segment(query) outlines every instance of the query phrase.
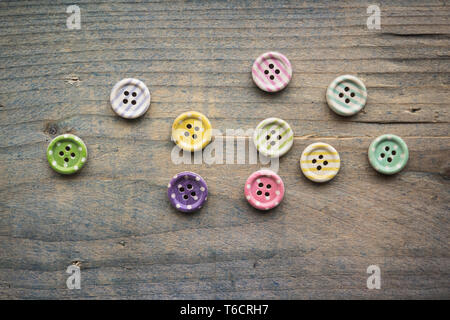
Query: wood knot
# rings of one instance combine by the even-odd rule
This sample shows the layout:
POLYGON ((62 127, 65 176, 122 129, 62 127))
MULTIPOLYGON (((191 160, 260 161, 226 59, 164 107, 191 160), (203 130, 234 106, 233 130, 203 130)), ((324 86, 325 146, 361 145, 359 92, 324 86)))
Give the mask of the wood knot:
POLYGON ((444 167, 440 172, 440 175, 445 179, 450 179, 450 167, 446 166, 448 167, 444 167))
POLYGON ((48 123, 44 131, 49 133, 51 135, 56 135, 58 132, 58 127, 57 125, 53 123, 48 123))
POLYGON ((77 260, 73 260, 75 261, 72 261, 72 265, 76 265, 77 267, 81 268, 81 261, 77 260))
POLYGON ((65 82, 71 85, 75 85, 78 86, 80 84, 81 80, 78 76, 74 75, 69 75, 64 78, 64 80, 65 82))
POLYGON ((411 113, 415 113, 421 110, 421 108, 412 108, 409 110, 411 113))

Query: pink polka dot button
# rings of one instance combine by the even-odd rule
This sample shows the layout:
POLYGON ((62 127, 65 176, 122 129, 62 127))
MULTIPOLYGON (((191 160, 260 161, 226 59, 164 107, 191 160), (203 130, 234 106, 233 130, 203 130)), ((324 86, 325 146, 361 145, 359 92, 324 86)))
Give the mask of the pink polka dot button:
POLYGON ((280 53, 276 52, 267 52, 258 57, 255 61, 252 68, 252 76, 255 83, 262 90, 269 92, 276 92, 280 91, 286 87, 290 81, 292 76, 292 66, 288 59, 280 53))
POLYGON ((245 194, 246 198, 251 205, 257 209, 262 210, 268 210, 277 206, 282 200, 284 196, 285 190, 283 181, 277 174, 270 170, 264 169, 252 173, 247 180, 245 186, 245 194))

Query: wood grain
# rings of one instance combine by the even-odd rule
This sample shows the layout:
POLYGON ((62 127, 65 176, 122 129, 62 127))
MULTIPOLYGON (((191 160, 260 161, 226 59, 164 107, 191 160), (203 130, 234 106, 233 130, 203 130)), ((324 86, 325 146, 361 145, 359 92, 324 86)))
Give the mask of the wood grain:
MULTIPOLYGON (((381 30, 371 31, 366 26, 368 1, 333 2, 321 1, 136 1, 80 1, 82 30, 66 29, 66 8, 72 1, 0 1, 0 299, 236 299, 260 298, 277 299, 406 299, 450 299, 449 211, 450 147, 450 63, 450 9, 445 1, 397 0, 382 5, 381 30), (288 121, 295 133, 294 148, 281 159, 279 172, 287 187, 284 202, 276 209, 264 214, 250 207, 242 195, 246 178, 263 164, 207 164, 174 165, 171 160, 170 126, 175 117, 189 108, 207 114, 215 129, 251 129, 266 117, 278 116, 288 121), (170 207, 165 190, 170 177, 183 170, 195 171, 206 179, 210 191, 209 203, 200 212, 182 215, 170 207), (68 131, 83 138, 91 155, 85 168, 78 175, 63 177, 50 170, 44 153, 51 138, 68 131), (111 110, 108 99, 112 86, 125 76, 144 80, 153 95, 150 109, 143 118, 131 122, 119 118, 111 110), (325 89, 340 74, 355 74, 365 82, 369 95, 365 110, 350 119, 337 116, 326 106, 325 89), (339 175, 331 182, 320 186, 304 179, 297 164, 302 151, 310 142, 327 141, 339 151, 343 163, 339 175), (255 57, 268 50, 278 50, 290 59, 295 73, 287 89, 278 94, 265 94, 252 83, 250 69, 255 57), (410 150, 410 161, 404 171, 392 177, 379 176, 368 164, 367 147, 376 136, 389 132, 403 137, 410 150), (81 264, 82 290, 67 290, 65 268, 73 263, 81 264), (366 268, 375 264, 381 268, 381 290, 366 289, 366 268)), ((234 142, 250 142, 246 135, 226 136, 234 142)))

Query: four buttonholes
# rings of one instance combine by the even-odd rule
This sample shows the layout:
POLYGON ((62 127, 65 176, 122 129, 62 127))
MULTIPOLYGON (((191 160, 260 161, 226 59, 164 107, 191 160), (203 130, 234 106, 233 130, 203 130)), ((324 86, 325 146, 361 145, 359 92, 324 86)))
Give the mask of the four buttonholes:
MULTIPOLYGON (((339 97, 342 98, 344 98, 344 93, 340 92, 342 93, 339 93, 339 97)), ((345 103, 347 103, 347 105, 350 101, 350 99, 349 98, 345 98, 345 103)), ((346 93, 347 92, 350 90, 349 87, 345 87, 344 89, 346 93)), ((350 92, 350 96, 353 97, 355 96, 355 93, 354 92, 350 92)))
MULTIPOLYGON (((280 70, 279 69, 275 69, 274 73, 275 72, 277 74, 281 73, 280 72, 280 70)), ((264 72, 267 76, 270 72, 270 71, 266 69, 264 72)), ((272 69, 274 68, 274 66, 271 62, 271 64, 269 64, 269 68, 272 69)), ((274 75, 271 75, 268 77, 272 80, 274 80, 275 76, 274 78, 274 75)))
MULTIPOLYGON (((180 193, 184 193, 185 191, 184 186, 183 188, 182 186, 178 189, 180 193)), ((193 188, 192 184, 187 184, 187 186, 186 186, 188 190, 192 190, 193 188)), ((188 194, 183 194, 183 198, 184 200, 188 200, 189 197, 188 194)), ((196 192, 195 191, 191 191, 190 193, 192 197, 195 197, 196 196, 196 192)))
MULTIPOLYGON (((124 95, 127 97, 129 96, 129 92, 127 90, 126 92, 125 90, 124 95)), ((123 98, 123 103, 126 104, 128 103, 128 99, 126 98, 124 100, 123 98)), ((136 97, 137 96, 136 92, 132 92, 132 97, 136 97)), ((132 100, 131 102, 134 106, 136 104, 136 100, 132 100)))
MULTIPOLYGON (((266 140, 270 141, 269 140, 271 139, 271 135, 269 135, 271 134, 274 135, 276 134, 276 131, 274 130, 272 130, 271 133, 267 135, 266 138, 266 140)), ((271 141, 270 143, 272 146, 276 144, 276 142, 275 141, 271 141)), ((282 138, 281 134, 280 136, 279 134, 277 137, 278 140, 281 140, 282 138)))
MULTIPOLYGON (((258 189, 256 193, 259 197, 260 196, 264 193, 262 191, 258 189)), ((264 186, 264 185, 261 181, 258 185, 259 188, 263 188, 264 186)), ((271 194, 267 191, 263 194, 267 197, 271 196, 269 195, 271 194)), ((267 184, 266 187, 266 189, 271 189, 271 185, 269 184, 267 184)))
MULTIPOLYGON (((321 167, 323 166, 319 165, 315 168, 320 171, 323 168, 321 167)), ((324 166, 328 165, 328 161, 326 159, 324 162, 323 160, 323 164, 324 166)), ((314 164, 318 161, 315 159, 313 159, 312 162, 314 164)), ((318 159, 319 157, 319 159, 323 159, 323 155, 319 155, 318 159)))
MULTIPOLYGON (((65 148, 66 152, 67 150, 67 156, 64 151, 61 150, 59 153, 59 154, 61 157, 65 156, 64 160, 65 162, 69 162, 69 154, 68 156, 70 149, 71 151, 71 146, 69 145, 68 144, 65 148)), ((74 159, 76 155, 74 152, 71 152, 70 155, 71 158, 74 159)))
MULTIPOLYGON (((396 155, 396 151, 394 150, 392 150, 391 153, 392 157, 390 155, 387 159, 388 162, 392 162, 393 159, 391 158, 396 155)), ((387 152, 391 149, 389 148, 391 147, 387 146, 383 149, 387 152)), ((381 158, 385 158, 386 154, 382 152, 380 155, 381 158)))
MULTIPOLYGON (((192 139, 194 139, 194 140, 198 137, 197 134, 193 133, 195 134, 192 134, 192 139)), ((186 125, 187 129, 191 129, 192 127, 192 125, 190 124, 188 124, 186 125)), ((184 134, 187 137, 191 134, 187 131, 186 130, 184 134)), ((195 131, 199 131, 200 129, 197 125, 194 129, 195 131)))

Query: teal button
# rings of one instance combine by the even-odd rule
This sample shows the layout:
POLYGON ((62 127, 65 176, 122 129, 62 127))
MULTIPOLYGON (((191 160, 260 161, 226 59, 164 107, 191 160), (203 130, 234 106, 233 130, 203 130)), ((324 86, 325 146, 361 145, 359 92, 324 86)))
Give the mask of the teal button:
POLYGON ((391 175, 400 172, 407 164, 409 157, 409 152, 406 143, 398 136, 391 134, 386 134, 376 138, 371 144, 368 151, 369 162, 375 170, 383 174, 391 175))
POLYGON ((63 174, 72 174, 77 172, 83 167, 87 160, 87 148, 83 141, 77 136, 70 134, 65 134, 58 136, 51 141, 47 149, 47 159, 51 168, 57 172, 63 174))

